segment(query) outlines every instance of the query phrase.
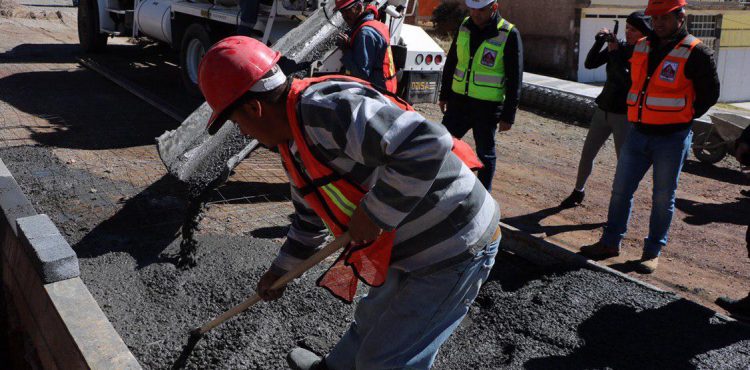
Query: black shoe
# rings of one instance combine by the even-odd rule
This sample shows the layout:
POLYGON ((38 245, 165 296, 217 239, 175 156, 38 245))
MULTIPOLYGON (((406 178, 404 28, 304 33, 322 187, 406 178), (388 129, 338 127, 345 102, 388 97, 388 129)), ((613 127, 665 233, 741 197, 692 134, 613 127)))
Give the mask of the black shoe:
POLYGON ((741 317, 746 319, 750 319, 750 295, 742 299, 734 300, 726 297, 722 297, 716 300, 716 304, 721 307, 728 311, 731 315, 741 317))
POLYGON ((597 261, 619 256, 619 248, 608 246, 600 242, 594 244, 581 247, 579 254, 584 256, 592 260, 596 260, 597 261))
POLYGON ((566 199, 561 202, 560 206, 566 208, 570 208, 575 207, 579 205, 583 202, 585 196, 585 192, 583 191, 574 190, 566 199))

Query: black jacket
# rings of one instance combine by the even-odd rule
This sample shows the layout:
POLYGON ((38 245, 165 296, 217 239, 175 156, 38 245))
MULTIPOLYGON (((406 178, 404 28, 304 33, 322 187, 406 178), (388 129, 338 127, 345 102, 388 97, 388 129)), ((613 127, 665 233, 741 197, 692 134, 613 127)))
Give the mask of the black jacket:
MULTIPOLYGON (((717 102, 720 94, 720 81, 717 73, 713 50, 701 42, 692 52, 685 65, 685 76, 693 82, 696 94, 693 104, 695 111, 694 119, 702 116, 717 102)), ((670 38, 662 43, 654 33, 649 38, 651 48, 648 64, 648 75, 653 75, 656 70, 663 60, 688 34, 687 27, 683 24, 683 28, 670 38)), ((647 134, 665 135, 691 127, 692 122, 677 122, 665 125, 646 125, 634 122, 636 128, 640 131, 647 134)))
MULTIPOLYGON (((440 97, 440 101, 448 101, 449 110, 452 104, 462 105, 466 108, 478 112, 484 112, 488 115, 493 115, 497 121, 501 120, 511 124, 514 122, 521 92, 523 71, 523 48, 520 33, 515 26, 509 34, 505 47, 503 61, 505 66, 506 82, 506 95, 504 103, 499 103, 484 101, 453 93, 451 87, 457 60, 456 41, 458 37, 458 30, 455 34, 444 65, 440 97)), ((497 27, 500 17, 496 14, 488 25, 480 30, 473 22, 469 21, 467 26, 471 32, 470 41, 470 52, 473 56, 483 41, 499 35, 497 27)))
POLYGON ((606 43, 602 40, 597 40, 587 55, 584 66, 588 69, 595 69, 605 64, 607 77, 602 91, 595 101, 598 107, 604 111, 620 114, 627 114, 627 106, 626 101, 631 82, 629 60, 632 55, 633 47, 628 45, 623 41, 618 41, 619 47, 617 50, 610 52, 606 46, 603 50, 602 48, 606 43))

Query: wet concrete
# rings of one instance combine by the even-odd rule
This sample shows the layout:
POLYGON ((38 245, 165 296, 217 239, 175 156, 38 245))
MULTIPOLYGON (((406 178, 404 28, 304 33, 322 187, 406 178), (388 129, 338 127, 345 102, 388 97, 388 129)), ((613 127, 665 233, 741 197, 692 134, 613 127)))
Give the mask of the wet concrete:
MULTIPOLYGON (((80 256, 81 276, 121 336, 146 369, 170 368, 188 339, 188 332, 252 294, 255 283, 277 252, 278 243, 246 235, 231 236, 197 233, 199 265, 183 271, 173 265, 180 241, 179 232, 187 206, 175 180, 165 177, 142 189, 69 168, 44 147, 22 147, 0 150, 0 154, 40 213, 47 213, 56 222, 80 256), (119 192, 132 193, 114 213, 105 195, 107 187, 117 188, 119 192), (99 193, 89 193, 92 187, 100 189, 99 193)), ((542 270, 510 255, 501 253, 492 274, 468 316, 441 351, 436 364, 437 369, 554 368, 745 368, 750 366, 750 331, 745 325, 719 320, 712 313, 670 294, 655 292, 614 276, 585 270, 542 270)), ((298 344, 324 354, 346 329, 355 306, 344 305, 313 285, 323 267, 319 267, 294 284, 280 302, 261 305, 205 335, 188 360, 186 368, 244 368, 285 369, 284 354, 298 344)))

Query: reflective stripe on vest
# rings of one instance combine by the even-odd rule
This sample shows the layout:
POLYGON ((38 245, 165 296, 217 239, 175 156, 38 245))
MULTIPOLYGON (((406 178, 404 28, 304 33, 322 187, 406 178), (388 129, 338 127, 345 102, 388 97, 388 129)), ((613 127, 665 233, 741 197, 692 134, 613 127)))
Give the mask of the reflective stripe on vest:
POLYGON ((502 103, 505 99, 505 68, 503 60, 505 47, 510 33, 514 25, 502 18, 498 23, 498 35, 492 38, 483 41, 476 51, 474 55, 470 55, 470 42, 471 32, 467 26, 471 19, 467 16, 459 29, 459 33, 456 43, 458 61, 453 75, 452 90, 455 94, 465 95, 476 99, 502 103))
POLYGON ((397 76, 394 63, 392 50, 390 44, 390 32, 387 26, 383 23, 377 20, 370 20, 361 23, 352 33, 350 39, 350 47, 353 46, 353 42, 360 31, 365 27, 370 27, 380 34, 386 43, 386 48, 383 61, 379 69, 382 71, 386 86, 381 87, 388 91, 395 94, 397 91, 397 76))
POLYGON ((651 76, 648 75, 648 61, 651 50, 650 42, 645 38, 641 39, 636 45, 631 60, 631 76, 633 82, 627 96, 628 112, 628 121, 653 125, 690 123, 694 117, 694 112, 695 89, 692 82, 685 75, 685 66, 693 50, 701 41, 692 35, 688 35, 676 45, 674 49, 663 59, 651 76))
MULTIPOLYGON (((301 93, 313 84, 330 80, 339 80, 352 81, 371 87, 368 82, 353 77, 343 76, 324 76, 324 77, 294 80, 288 96, 286 108, 293 139, 296 145, 303 168, 298 163, 291 153, 288 142, 278 146, 284 165, 294 185, 300 192, 308 206, 319 216, 334 235, 338 236, 346 232, 350 219, 367 191, 357 184, 353 183, 338 175, 318 157, 308 145, 297 109, 301 93)), ((347 246, 333 266, 319 278, 318 285, 326 289, 339 299, 352 303, 359 280, 371 286, 381 286, 385 281, 396 231, 383 232, 373 243, 363 247, 347 246)), ((388 97, 401 107, 410 108, 406 103, 394 97, 388 97)))

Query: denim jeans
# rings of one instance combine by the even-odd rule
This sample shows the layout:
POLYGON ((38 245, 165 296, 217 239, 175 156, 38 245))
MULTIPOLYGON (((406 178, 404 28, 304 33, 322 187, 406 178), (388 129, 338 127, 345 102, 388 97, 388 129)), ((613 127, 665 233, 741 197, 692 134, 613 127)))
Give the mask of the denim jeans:
POLYGON ((649 258, 659 256, 668 239, 668 233, 674 212, 675 194, 678 184, 679 176, 691 145, 692 131, 688 129, 662 136, 644 134, 633 128, 629 134, 621 150, 614 180, 607 221, 601 241, 606 245, 619 247, 626 233, 633 201, 633 195, 648 169, 653 165, 653 187, 652 204, 648 236, 645 240, 643 256, 649 258))
POLYGON ((406 369, 430 369, 439 349, 463 319, 478 294, 480 287, 488 277, 496 256, 500 238, 484 247, 472 257, 434 271, 429 267, 422 271, 408 272, 390 269, 385 283, 382 287, 371 288, 367 296, 360 301, 356 309, 354 320, 349 329, 326 357, 325 361, 328 368, 333 370, 406 369))
POLYGON ((473 135, 475 143, 477 155, 484 167, 478 171, 477 176, 480 181, 488 191, 491 191, 491 186, 496 167, 496 159, 495 136, 497 129, 498 123, 494 116, 480 116, 474 112, 469 111, 463 107, 456 107, 449 103, 449 106, 443 118, 442 122, 452 136, 461 139, 467 133, 469 129, 473 129, 473 135))

